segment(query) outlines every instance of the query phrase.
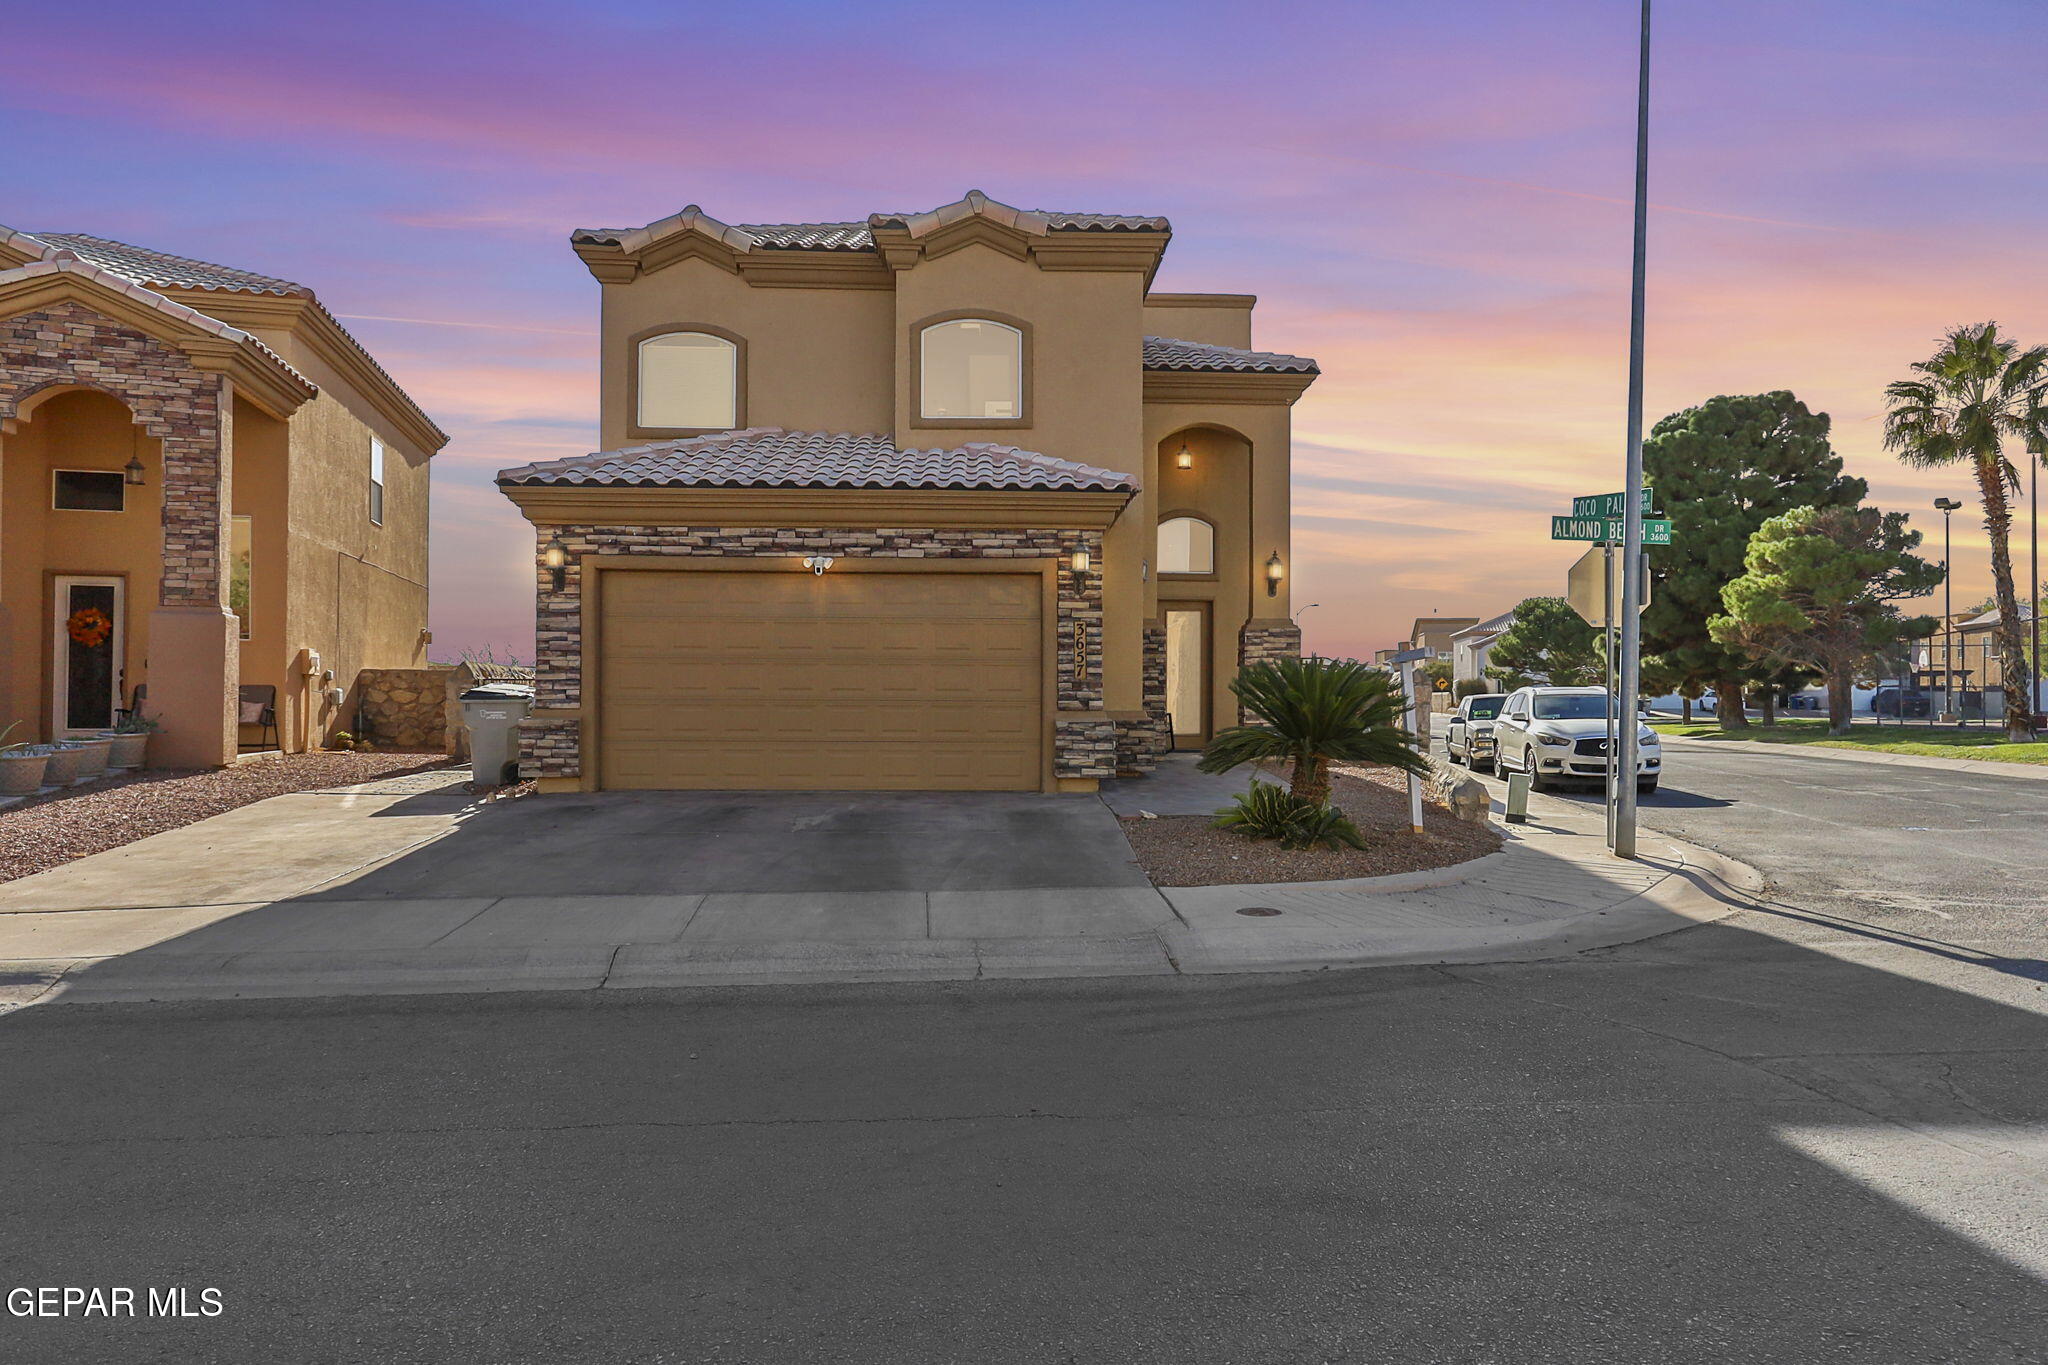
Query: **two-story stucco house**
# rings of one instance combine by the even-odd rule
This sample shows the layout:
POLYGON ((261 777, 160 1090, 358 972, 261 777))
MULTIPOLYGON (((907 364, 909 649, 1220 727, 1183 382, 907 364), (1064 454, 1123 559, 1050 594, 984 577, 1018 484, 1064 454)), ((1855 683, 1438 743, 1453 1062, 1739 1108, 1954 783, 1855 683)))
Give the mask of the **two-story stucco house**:
POLYGON ((150 761, 167 767, 229 764, 244 748, 304 749, 352 723, 357 671, 426 662, 428 460, 447 439, 303 285, 89 236, 0 230, 0 724, 17 740, 94 733, 133 709, 162 725, 150 761))
POLYGON ((539 694, 525 733, 526 763, 545 789, 723 788, 1086 790, 1116 771, 1146 771, 1171 747, 1196 747, 1237 715, 1227 686, 1242 662, 1299 652, 1288 597, 1290 409, 1318 373, 1311 360, 1251 349, 1251 296, 1150 292, 1172 230, 1163 218, 1021 211, 976 194, 926 213, 878 213, 850 222, 730 226, 693 207, 642 228, 575 231, 571 244, 602 286, 601 453, 504 470, 498 483, 536 527, 539 694))

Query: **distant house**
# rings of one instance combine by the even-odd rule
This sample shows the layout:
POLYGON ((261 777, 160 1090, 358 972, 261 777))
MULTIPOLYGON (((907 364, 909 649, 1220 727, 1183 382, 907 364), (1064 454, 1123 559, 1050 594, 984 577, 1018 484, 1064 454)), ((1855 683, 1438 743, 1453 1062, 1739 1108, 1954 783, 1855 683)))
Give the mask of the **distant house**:
POLYGON ((94 734, 135 709, 163 726, 151 760, 175 768, 226 765, 246 746, 300 750, 354 727, 361 672, 426 663, 429 460, 447 438, 304 285, 91 236, 0 230, 0 727, 17 724, 16 740, 94 734))
POLYGON ((1412 649, 1427 649, 1435 658, 1450 659, 1453 652, 1453 636, 1459 631, 1479 624, 1479 617, 1432 617, 1415 619, 1405 648, 1412 649))
POLYGON ((1483 680, 1487 678, 1491 650, 1502 634, 1514 624, 1515 616, 1512 610, 1454 632, 1450 637, 1452 645, 1452 676, 1454 681, 1483 680))

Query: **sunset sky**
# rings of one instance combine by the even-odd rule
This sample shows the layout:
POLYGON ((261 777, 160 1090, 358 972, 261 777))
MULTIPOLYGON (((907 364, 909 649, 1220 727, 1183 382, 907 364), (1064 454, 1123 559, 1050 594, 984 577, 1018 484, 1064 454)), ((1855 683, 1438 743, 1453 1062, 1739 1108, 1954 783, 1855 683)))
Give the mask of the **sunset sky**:
MULTIPOLYGON (((589 450, 595 438, 597 287, 566 245, 572 226, 642 224, 694 201, 728 222, 842 218, 943 204, 975 187, 1016 206, 1167 215, 1176 229, 1158 288, 1259 294, 1257 345, 1318 357, 1325 374, 1296 410, 1296 601, 1312 648, 1345 655, 1388 644, 1417 614, 1492 614, 1533 593, 1559 591, 1574 548, 1548 542, 1548 514, 1621 481, 1635 29, 1635 0, 1363 0, 1335 4, 529 3, 265 3, 182 5, 16 6, 7 21, 5 224, 108 236, 307 282, 454 437, 436 462, 432 606, 437 656, 488 645, 531 657, 530 537, 489 479, 499 467, 589 450)), ((1953 325, 1993 318, 2028 342, 2048 342, 2048 5, 2022 0, 1662 0, 1655 71, 1648 380, 1650 418, 1720 393, 1787 388, 1834 417, 1837 446, 1884 507, 1911 509, 1939 553, 1938 494, 1975 498, 1964 477, 1907 472, 1880 449, 1881 390, 1953 325)), ((1958 604, 1989 592, 1981 527, 1957 517, 1958 604)))

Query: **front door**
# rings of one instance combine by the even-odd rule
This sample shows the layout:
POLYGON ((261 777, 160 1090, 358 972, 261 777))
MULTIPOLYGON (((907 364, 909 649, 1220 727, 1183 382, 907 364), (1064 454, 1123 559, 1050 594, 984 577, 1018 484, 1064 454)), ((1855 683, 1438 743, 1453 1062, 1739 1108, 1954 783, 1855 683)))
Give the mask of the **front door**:
POLYGON ((1211 737, 1209 710, 1211 671, 1210 615, 1208 603, 1161 604, 1166 634, 1166 699, 1176 749, 1201 749, 1211 737))
POLYGON ((64 576, 54 579, 53 624, 53 736, 96 733, 113 725, 122 700, 125 623, 124 582, 116 576, 64 576))

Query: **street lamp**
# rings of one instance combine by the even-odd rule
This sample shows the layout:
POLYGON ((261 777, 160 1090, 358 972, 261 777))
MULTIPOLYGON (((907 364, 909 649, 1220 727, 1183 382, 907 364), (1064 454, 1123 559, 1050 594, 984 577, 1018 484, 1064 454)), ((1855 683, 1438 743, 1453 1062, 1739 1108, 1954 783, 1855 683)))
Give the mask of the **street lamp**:
MULTIPOLYGON (((1933 506, 1944 514, 1944 625, 1943 710, 1945 717, 1954 713, 1952 690, 1953 668, 1953 637, 1952 580, 1950 574, 1951 522, 1952 513, 1965 505, 1959 500, 1943 497, 1935 500, 1933 506)), ((1905 712, 1902 704, 1900 718, 1904 720, 1905 712)))

